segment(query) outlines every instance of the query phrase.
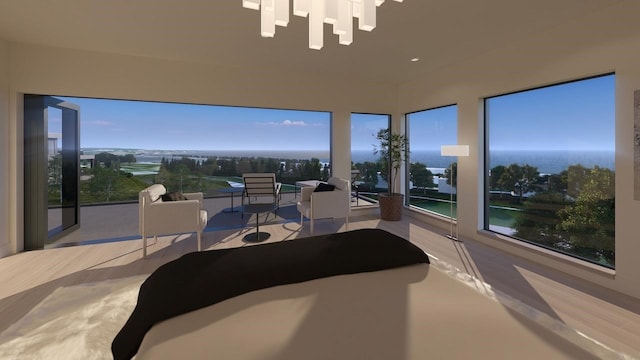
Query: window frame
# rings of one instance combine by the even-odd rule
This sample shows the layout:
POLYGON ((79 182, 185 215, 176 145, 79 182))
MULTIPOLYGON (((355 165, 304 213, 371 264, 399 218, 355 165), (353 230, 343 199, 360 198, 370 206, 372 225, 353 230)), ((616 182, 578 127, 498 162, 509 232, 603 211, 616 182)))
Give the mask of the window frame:
MULTIPOLYGON (((615 177, 615 125, 616 120, 615 115, 615 90, 616 72, 608 72, 601 74, 569 80, 541 86, 489 96, 482 99, 483 111, 483 134, 484 144, 483 159, 484 169, 481 179, 484 183, 482 214, 483 224, 483 230, 502 236, 505 236, 515 241, 522 242, 544 249, 548 250, 559 255, 564 255, 599 266, 615 270, 615 263, 612 265, 602 263, 574 253, 545 245, 530 239, 526 239, 499 232, 491 229, 490 218, 490 206, 491 202, 490 193, 490 174, 492 167, 490 160, 491 155, 490 146, 490 121, 489 117, 490 107, 489 103, 491 99, 545 89, 568 84, 572 84, 593 79, 613 76, 614 86, 614 92, 613 96, 614 100, 613 108, 614 145, 613 154, 614 158, 613 169, 612 171, 615 177)), ((615 203, 615 192, 613 200, 615 203)), ((615 229, 615 218, 613 226, 615 229)), ((614 235, 614 245, 615 243, 615 233, 614 235)), ((580 151, 578 150, 568 150, 571 151, 580 151)), ((614 192, 615 190, 615 181, 614 183, 614 192)))

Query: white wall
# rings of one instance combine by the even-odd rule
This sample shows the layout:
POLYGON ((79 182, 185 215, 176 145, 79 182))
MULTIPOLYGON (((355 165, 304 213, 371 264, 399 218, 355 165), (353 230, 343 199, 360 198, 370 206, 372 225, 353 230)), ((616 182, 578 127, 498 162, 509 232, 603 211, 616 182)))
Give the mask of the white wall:
POLYGON ((395 107, 395 91, 382 84, 373 82, 355 82, 344 79, 298 73, 267 72, 251 69, 217 66, 75 50, 11 43, 11 84, 14 91, 74 96, 163 101, 204 104, 267 107, 314 110, 349 109, 354 111, 368 109, 388 112, 395 107))
MULTIPOLYGON (((9 252, 13 253, 22 249, 22 142, 16 139, 21 139, 22 120, 21 115, 21 94, 28 93, 55 95, 204 104, 264 107, 329 111, 333 112, 333 130, 332 141, 334 152, 332 162, 334 175, 349 179, 350 175, 350 158, 340 155, 350 152, 350 112, 390 113, 395 109, 397 89, 376 82, 355 82, 337 78, 296 73, 261 72, 254 69, 242 69, 84 51, 80 51, 24 44, 3 42, 0 48, 0 86, 4 84, 4 93, 0 90, 0 115, 5 118, 1 125, 6 127, 8 122, 15 130, 11 137, 3 130, 1 136, 15 140, 12 156, 3 151, 0 157, 0 169, 8 169, 15 184, 7 191, 16 194, 16 201, 1 209, 15 217, 12 221, 15 227, 9 252), (13 110, 5 110, 8 104, 14 104, 13 110), (11 90, 7 97, 8 86, 11 90)), ((4 226, 0 231, 1 238, 9 238, 10 231, 4 226)), ((0 186, 8 187, 7 175, 0 175, 0 186)), ((3 138, 2 147, 8 147, 7 142, 3 138)), ((6 255, 8 250, 4 250, 0 256, 6 255)))
POLYGON ((471 156, 460 159, 459 174, 460 211, 459 220, 461 236, 495 246, 636 297, 640 297, 638 277, 640 273, 640 243, 637 228, 640 201, 633 201, 633 91, 640 88, 640 29, 636 14, 640 13, 640 1, 629 0, 599 12, 517 42, 506 48, 489 50, 472 59, 465 60, 401 86, 399 92, 399 110, 407 112, 458 103, 458 143, 470 144, 471 156), (529 248, 523 245, 482 231, 482 179, 483 173, 482 152, 483 146, 482 101, 484 97, 611 72, 616 72, 616 271, 607 271, 573 259, 550 256, 547 252, 529 248))
POLYGON ((9 224, 10 206, 7 200, 10 195, 9 180, 10 139, 9 122, 9 81, 8 74, 9 52, 9 45, 7 42, 0 40, 0 174, 6 175, 0 175, 0 194, 4 194, 5 201, 0 201, 0 258, 11 253, 9 230, 9 224))

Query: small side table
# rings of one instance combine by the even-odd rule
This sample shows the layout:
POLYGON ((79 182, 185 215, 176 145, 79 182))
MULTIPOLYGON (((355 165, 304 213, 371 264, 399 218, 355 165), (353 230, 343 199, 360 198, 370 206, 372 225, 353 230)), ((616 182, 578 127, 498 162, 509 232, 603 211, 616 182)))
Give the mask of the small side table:
POLYGON ((248 204, 243 206, 243 211, 247 213, 251 213, 256 214, 256 232, 247 234, 242 238, 246 242, 258 242, 266 240, 270 237, 270 233, 264 232, 260 232, 259 227, 259 213, 271 212, 276 210, 275 204, 248 204))
POLYGON ((228 209, 224 209, 221 211, 229 213, 239 211, 234 209, 234 194, 236 193, 240 193, 244 191, 244 187, 227 187, 229 188, 224 188, 217 190, 221 193, 230 193, 231 195, 231 207, 228 209))

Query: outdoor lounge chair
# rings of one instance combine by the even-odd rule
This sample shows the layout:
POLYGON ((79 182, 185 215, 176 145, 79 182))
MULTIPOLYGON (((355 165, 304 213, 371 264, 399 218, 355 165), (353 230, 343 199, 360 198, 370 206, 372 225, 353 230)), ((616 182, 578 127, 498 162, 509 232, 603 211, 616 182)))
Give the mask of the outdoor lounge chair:
MULTIPOLYGON (((310 218, 310 234, 313 235, 314 231, 314 220, 325 218, 345 218, 346 230, 348 230, 349 215, 351 207, 350 202, 351 193, 349 181, 335 177, 330 177, 326 184, 334 186, 334 189, 329 191, 316 191, 317 187, 303 187, 301 190, 301 199, 297 204, 297 208, 301 215, 301 228, 303 225, 304 217, 310 218)), ((322 186, 319 183, 318 187, 322 186)))
POLYGON ((147 256, 147 237, 152 236, 157 240, 157 235, 165 235, 194 232, 197 234, 197 250, 201 252, 201 234, 207 223, 208 219, 208 213, 203 207, 203 193, 186 193, 182 194, 186 200, 170 201, 163 201, 162 195, 166 194, 166 189, 164 185, 159 184, 155 184, 146 188, 139 192, 139 228, 143 241, 143 257, 147 256))
POLYGON ((262 205, 264 204, 271 205, 272 212, 277 213, 279 206, 279 202, 281 198, 281 183, 276 182, 276 178, 274 173, 243 173, 244 190, 242 194, 242 219, 244 216, 245 210, 245 206, 250 205, 262 205))

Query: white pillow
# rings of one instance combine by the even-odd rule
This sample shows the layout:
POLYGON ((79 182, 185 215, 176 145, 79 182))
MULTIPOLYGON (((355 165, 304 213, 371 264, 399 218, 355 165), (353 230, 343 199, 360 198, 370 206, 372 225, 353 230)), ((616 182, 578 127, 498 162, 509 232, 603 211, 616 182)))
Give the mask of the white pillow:
POLYGON ((161 184, 155 184, 145 189, 150 198, 150 202, 154 202, 161 198, 162 195, 166 193, 166 188, 161 184))
POLYGON ((327 184, 334 185, 335 188, 339 190, 344 190, 346 187, 346 181, 337 177, 332 177, 327 180, 327 184))

